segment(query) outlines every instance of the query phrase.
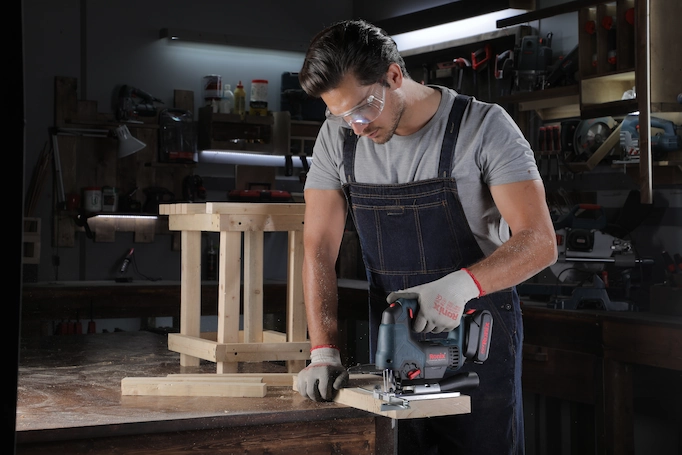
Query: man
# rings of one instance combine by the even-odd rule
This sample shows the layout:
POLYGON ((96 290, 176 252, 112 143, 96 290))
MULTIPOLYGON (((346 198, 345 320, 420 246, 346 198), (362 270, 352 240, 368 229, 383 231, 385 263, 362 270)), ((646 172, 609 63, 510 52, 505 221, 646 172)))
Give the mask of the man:
POLYGON ((480 386, 468 393, 472 398, 472 414, 427 419, 417 423, 425 428, 414 434, 421 454, 437 448, 443 452, 492 455, 524 453, 521 384, 521 354, 523 331, 519 300, 514 287, 556 261, 555 235, 532 150, 510 117, 500 107, 458 95, 448 88, 423 85, 411 79, 392 39, 384 31, 364 21, 344 21, 322 31, 313 39, 298 77, 303 89, 312 97, 321 97, 327 106, 327 116, 314 147, 314 159, 306 180, 303 279, 312 363, 298 374, 298 389, 302 395, 318 401, 331 400, 335 391, 346 385, 348 376, 338 352, 336 261, 349 209, 358 232, 370 287, 370 355, 373 362, 380 315, 389 303, 401 297, 418 299, 419 309, 412 328, 419 332, 446 332, 458 326, 463 312, 470 308, 490 310, 495 321, 489 357, 485 363, 474 367, 480 378, 480 386))

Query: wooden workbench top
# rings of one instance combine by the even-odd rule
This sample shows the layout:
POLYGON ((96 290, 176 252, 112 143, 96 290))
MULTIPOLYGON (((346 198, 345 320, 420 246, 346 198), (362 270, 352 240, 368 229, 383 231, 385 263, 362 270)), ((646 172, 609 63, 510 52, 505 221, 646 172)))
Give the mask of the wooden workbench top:
MULTIPOLYGON (((173 373, 215 373, 215 365, 209 362, 194 368, 182 368, 179 364, 179 354, 167 350, 167 336, 141 331, 80 335, 39 337, 23 340, 20 355, 17 415, 17 443, 111 435, 112 432, 137 434, 161 429, 175 431, 223 427, 309 421, 330 418, 335 419, 370 418, 368 413, 333 403, 316 403, 305 399, 288 387, 269 387, 265 398, 172 397, 121 396, 121 379, 128 377, 162 376, 173 373)), ((286 372, 285 367, 276 363, 240 364, 240 372, 286 372)))

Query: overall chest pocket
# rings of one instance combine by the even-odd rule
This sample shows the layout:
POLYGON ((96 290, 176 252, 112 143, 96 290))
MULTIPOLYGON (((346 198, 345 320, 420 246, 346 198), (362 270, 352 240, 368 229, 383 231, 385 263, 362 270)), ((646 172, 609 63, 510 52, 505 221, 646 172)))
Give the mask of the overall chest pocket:
POLYGON ((353 204, 353 210, 362 247, 366 266, 374 272, 396 275, 419 273, 440 273, 451 270, 461 263, 462 257, 458 241, 457 226, 452 208, 442 199, 419 204, 397 204, 386 201, 386 204, 353 204))

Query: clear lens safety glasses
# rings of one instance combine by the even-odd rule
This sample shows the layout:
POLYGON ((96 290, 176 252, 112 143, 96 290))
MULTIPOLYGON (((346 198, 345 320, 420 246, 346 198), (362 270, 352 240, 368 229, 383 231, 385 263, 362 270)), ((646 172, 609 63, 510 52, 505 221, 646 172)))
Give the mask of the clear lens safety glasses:
POLYGON ((386 87, 382 84, 378 83, 367 98, 361 103, 344 113, 337 115, 332 115, 328 108, 326 110, 326 118, 333 120, 343 120, 350 128, 354 125, 366 125, 377 119, 383 110, 384 104, 386 87))

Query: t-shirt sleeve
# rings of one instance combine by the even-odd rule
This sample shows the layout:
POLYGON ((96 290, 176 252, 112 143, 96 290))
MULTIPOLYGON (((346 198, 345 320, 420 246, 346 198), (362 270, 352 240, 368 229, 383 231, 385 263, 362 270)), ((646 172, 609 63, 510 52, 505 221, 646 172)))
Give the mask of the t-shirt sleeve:
POLYGON ((516 124, 505 110, 500 105, 492 105, 484 117, 480 130, 488 132, 480 136, 480 153, 478 157, 483 179, 488 186, 494 186, 528 180, 537 180, 541 179, 534 154, 530 145, 516 124))
POLYGON ((306 176, 305 189, 313 189, 336 190, 342 187, 341 175, 343 150, 343 136, 339 126, 333 122, 327 121, 322 125, 313 147, 313 153, 311 166, 306 176))

